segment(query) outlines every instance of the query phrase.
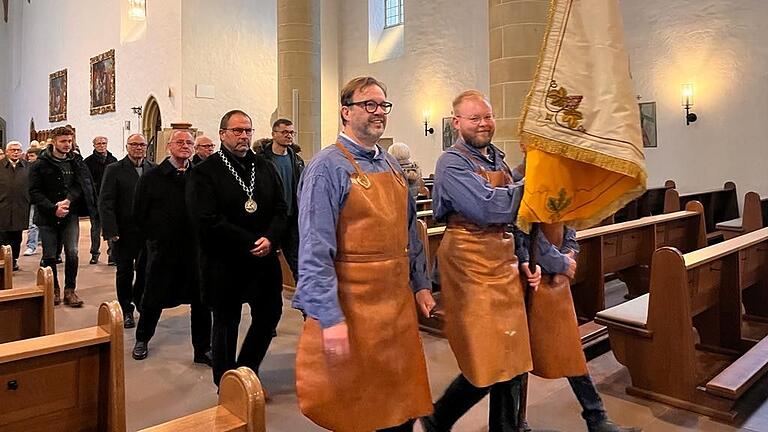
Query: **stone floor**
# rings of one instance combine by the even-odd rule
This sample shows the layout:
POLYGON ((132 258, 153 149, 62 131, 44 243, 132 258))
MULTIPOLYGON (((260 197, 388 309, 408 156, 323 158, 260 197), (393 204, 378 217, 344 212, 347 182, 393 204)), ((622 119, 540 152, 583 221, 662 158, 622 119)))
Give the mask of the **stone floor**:
MULTIPOLYGON (((129 356, 134 342, 134 329, 125 331, 125 368, 127 425, 130 432, 213 406, 217 399, 215 387, 212 383, 210 368, 192 363, 192 349, 189 334, 189 311, 187 306, 164 311, 156 334, 150 344, 150 355, 145 361, 135 361, 129 356)), ((723 424, 705 417, 657 403, 628 396, 623 390, 629 382, 628 374, 609 352, 590 361, 589 367, 601 393, 610 416, 619 423, 640 426, 650 432, 683 431, 768 431, 768 405, 765 401, 768 388, 765 380, 757 385, 745 404, 753 409, 737 426, 723 424)), ((294 368, 295 350, 301 326, 301 315, 286 303, 281 323, 262 370, 261 378, 272 398, 267 407, 268 431, 273 432, 322 431, 299 413, 294 387, 294 368)), ((81 223, 80 268, 78 279, 78 293, 86 302, 82 310, 58 306, 55 313, 57 332, 95 325, 99 303, 114 299, 114 268, 106 265, 105 244, 99 265, 89 265, 88 221, 81 223)), ((565 380, 546 380, 533 377, 530 382, 528 416, 531 425, 538 429, 566 431, 586 431, 580 417, 580 409, 565 380)), ((458 372, 456 364, 446 340, 423 333, 423 339, 432 387, 433 397, 437 398, 458 372)), ((461 419, 453 430, 461 432, 486 432, 487 398, 461 419)), ((14 286, 32 285, 40 254, 20 258, 21 271, 14 274, 14 286)), ((248 310, 244 308, 241 332, 249 323, 248 310)), ((615 288, 609 297, 620 298, 620 288, 615 288)))

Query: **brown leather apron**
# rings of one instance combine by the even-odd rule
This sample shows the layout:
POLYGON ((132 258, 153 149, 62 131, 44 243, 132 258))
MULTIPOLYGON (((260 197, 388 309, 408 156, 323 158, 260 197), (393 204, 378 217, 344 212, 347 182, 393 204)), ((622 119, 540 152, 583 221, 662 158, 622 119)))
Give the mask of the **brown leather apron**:
MULTIPOLYGON (((474 386, 483 387, 507 380, 532 369, 532 363, 523 288, 519 275, 513 235, 505 232, 504 226, 481 228, 465 222, 454 216, 450 218, 442 241, 437 253, 440 267, 442 289, 441 294, 445 310, 445 332, 462 372, 474 386)), ((477 173, 486 178, 493 187, 506 186, 512 181, 505 171, 481 171, 477 173)))
POLYGON ((412 291, 409 282, 409 271, 407 215, 408 191, 405 181, 390 164, 391 171, 379 173, 364 173, 346 148, 338 142, 338 146, 357 171, 352 174, 350 192, 339 217, 337 228, 337 252, 335 260, 339 300, 349 331, 350 355, 348 359, 329 364, 323 349, 322 329, 315 319, 308 318, 305 323, 297 351, 296 378, 297 393, 301 410, 310 420, 323 427, 338 432, 361 432, 396 426, 404 423, 409 419, 426 415, 432 412, 432 402, 412 291))

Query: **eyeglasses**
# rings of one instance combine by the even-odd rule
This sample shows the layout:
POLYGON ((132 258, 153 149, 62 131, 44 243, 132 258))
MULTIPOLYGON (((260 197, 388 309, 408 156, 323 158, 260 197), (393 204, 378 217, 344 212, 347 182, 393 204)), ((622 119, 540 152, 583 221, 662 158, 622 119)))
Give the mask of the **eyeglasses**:
POLYGON ((11 152, 20 152, 23 151, 19 148, 6 148, 6 153, 11 152))
POLYGON ((249 128, 224 128, 223 130, 231 131, 234 135, 241 135, 243 134, 251 136, 253 132, 253 129, 249 128))
POLYGON ((477 116, 465 117, 457 115, 455 117, 459 118, 463 118, 467 120, 473 124, 476 125, 480 124, 481 121, 490 122, 495 121, 495 117, 492 113, 484 116, 477 116))
POLYGON ((185 146, 193 147, 194 145, 194 141, 188 140, 178 140, 174 141, 171 141, 171 143, 173 143, 177 145, 182 146, 187 145, 185 146))
POLYGON ((294 130, 287 130, 277 131, 273 130, 273 132, 278 133, 280 133, 287 136, 292 136, 296 134, 296 131, 294 130))
POLYGON ((134 142, 132 143, 130 142, 126 144, 131 147, 147 147, 147 143, 141 142, 134 142))
POLYGON ((213 148, 215 146, 212 144, 201 144, 197 146, 197 147, 209 149, 209 148, 213 148))
POLYGON ((388 101, 381 102, 383 103, 378 103, 372 100, 365 100, 367 101, 351 102, 344 106, 348 106, 358 105, 364 107, 365 111, 369 113, 375 113, 378 107, 381 107, 382 111, 386 114, 390 113, 394 104, 388 101))

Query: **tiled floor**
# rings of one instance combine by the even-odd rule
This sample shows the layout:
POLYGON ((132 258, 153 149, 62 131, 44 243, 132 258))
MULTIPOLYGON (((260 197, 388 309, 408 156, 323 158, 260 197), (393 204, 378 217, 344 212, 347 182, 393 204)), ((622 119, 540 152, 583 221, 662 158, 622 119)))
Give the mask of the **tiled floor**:
MULTIPOLYGON (((164 312, 156 334, 150 344, 150 356, 144 361, 135 361, 129 356, 134 340, 134 330, 125 330, 126 397, 128 430, 133 431, 212 406, 216 403, 216 391, 211 379, 210 369, 193 363, 189 329, 189 307, 180 307, 164 312)), ((619 423, 640 426, 651 432, 684 431, 768 431, 768 405, 765 401, 768 389, 764 379, 748 397, 747 406, 754 407, 752 414, 737 427, 723 424, 695 414, 626 395, 624 388, 629 382, 628 374, 610 352, 590 361, 589 367, 603 397, 610 416, 619 423)), ((298 410, 293 381, 295 350, 301 323, 301 314, 289 308, 286 302, 282 321, 262 370, 262 382, 273 398, 267 406, 268 431, 273 432, 297 432, 322 430, 304 418, 298 410)), ((78 292, 86 303, 82 309, 56 307, 56 332, 80 328, 95 324, 98 304, 114 299, 114 267, 106 267, 106 253, 103 244, 101 264, 88 265, 88 222, 84 220, 81 224, 80 265, 78 292)), ((546 380, 533 377, 530 382, 528 414, 531 425, 538 429, 566 431, 582 431, 587 430, 580 418, 580 409, 565 380, 546 380)), ((423 336, 433 394, 436 399, 457 373, 456 363, 446 341, 427 334, 423 336)), ((471 410, 453 429, 459 432, 486 432, 487 398, 471 410)), ((27 286, 33 283, 40 254, 20 259, 22 271, 14 274, 15 286, 27 286)), ((241 328, 246 328, 250 320, 245 308, 241 328)), ((619 288, 609 291, 609 299, 620 297, 619 288)))

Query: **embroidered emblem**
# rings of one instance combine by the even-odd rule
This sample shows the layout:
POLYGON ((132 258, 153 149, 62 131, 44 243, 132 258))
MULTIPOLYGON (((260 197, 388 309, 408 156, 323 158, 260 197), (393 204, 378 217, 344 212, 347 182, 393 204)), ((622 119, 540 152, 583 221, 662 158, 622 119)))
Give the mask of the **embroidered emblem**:
MULTIPOLYGON (((550 90, 547 91, 547 109, 554 114, 555 121, 558 125, 566 127, 573 130, 584 132, 586 131, 581 123, 583 119, 583 115, 578 109, 583 98, 583 95, 568 95, 566 88, 557 84, 553 79, 550 84, 550 90), (555 109, 549 106, 550 105, 557 108, 555 109)), ((551 117, 547 115, 547 121, 551 117)))
POLYGON ((560 221, 561 217, 560 213, 571 205, 572 198, 568 197, 564 188, 561 188, 559 192, 557 197, 547 197, 547 209, 551 214, 552 212, 551 219, 554 222, 560 221))

